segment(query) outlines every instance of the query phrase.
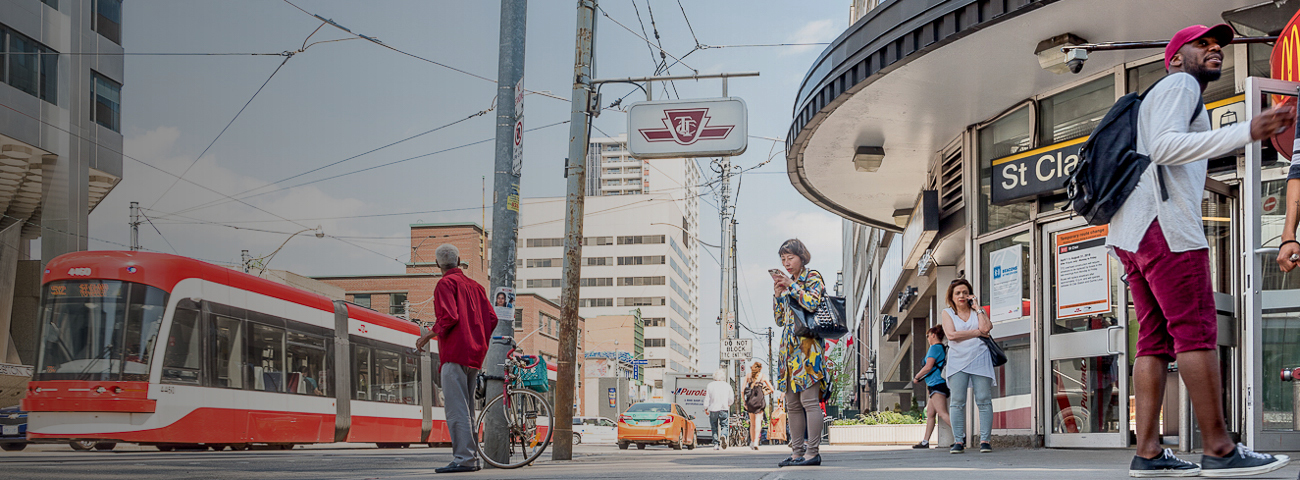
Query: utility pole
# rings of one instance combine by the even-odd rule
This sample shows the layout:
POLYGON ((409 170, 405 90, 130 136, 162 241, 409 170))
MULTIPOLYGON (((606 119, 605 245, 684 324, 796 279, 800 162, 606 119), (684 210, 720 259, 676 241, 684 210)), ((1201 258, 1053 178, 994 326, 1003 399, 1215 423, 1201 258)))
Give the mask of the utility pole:
POLYGON ((552 427, 553 460, 572 460, 572 421, 576 382, 577 324, 580 294, 580 275, 582 252, 586 161, 589 145, 589 129, 592 92, 596 0, 579 0, 577 8, 576 46, 572 96, 566 202, 565 259, 562 274, 561 311, 557 376, 557 390, 555 394, 555 422, 552 427))
MULTIPOLYGON (((490 282, 489 294, 500 288, 513 289, 515 279, 521 151, 516 151, 517 140, 522 138, 522 115, 517 115, 516 99, 522 99, 527 5, 526 0, 502 0, 501 4, 496 123, 494 177, 494 189, 490 282)), ((483 454, 502 462, 508 461, 509 455, 506 433, 505 413, 501 403, 485 412, 487 419, 483 454)), ((486 386, 488 392, 501 390, 507 346, 499 342, 490 342, 489 351, 482 366, 489 377, 486 386)), ((492 336, 513 337, 513 305, 497 310, 498 321, 492 336)))
POLYGON ((139 227, 140 223, 139 218, 139 209, 138 202, 132 201, 130 204, 130 251, 138 251, 140 247, 139 244, 139 227))

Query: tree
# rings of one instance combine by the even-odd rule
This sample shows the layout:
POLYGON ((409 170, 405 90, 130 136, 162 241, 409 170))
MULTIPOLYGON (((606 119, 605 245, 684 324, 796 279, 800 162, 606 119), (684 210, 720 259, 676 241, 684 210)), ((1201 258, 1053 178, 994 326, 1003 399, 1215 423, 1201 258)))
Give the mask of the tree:
POLYGON ((850 405, 854 391, 853 384, 855 380, 852 376, 853 372, 847 349, 837 344, 826 351, 826 373, 831 376, 831 402, 838 405, 850 405))

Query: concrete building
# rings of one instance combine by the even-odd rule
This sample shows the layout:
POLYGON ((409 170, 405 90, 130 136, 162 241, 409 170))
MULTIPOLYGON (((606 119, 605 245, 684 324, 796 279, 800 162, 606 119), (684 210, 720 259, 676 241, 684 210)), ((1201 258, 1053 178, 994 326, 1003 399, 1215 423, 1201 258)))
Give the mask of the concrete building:
POLYGON ((121 40, 122 6, 120 0, 71 1, 67 0, 0 0, 0 98, 0 150, 0 245, 0 346, 0 363, 33 365, 36 347, 36 302, 31 298, 15 298, 15 290, 37 290, 42 264, 61 254, 88 249, 88 215, 122 178, 121 88, 125 79, 121 40), (32 258, 31 242, 40 238, 40 258, 32 258), (19 269, 20 262, 33 261, 34 266, 19 269))
MULTIPOLYGON (((625 315, 631 310, 640 308, 644 327, 644 357, 655 363, 647 369, 647 384, 655 385, 662 380, 664 371, 695 372, 699 367, 699 271, 697 239, 698 216, 696 199, 680 192, 693 192, 694 188, 675 187, 660 193, 590 196, 586 200, 580 315, 587 318, 609 315, 625 315)), ((563 254, 564 198, 533 198, 522 201, 516 291, 535 293, 549 299, 558 299, 561 291, 563 254)), ((692 161, 653 160, 656 170, 671 171, 674 164, 681 173, 681 184, 693 187, 697 173, 692 161)), ((622 346, 621 350, 630 351, 631 346, 622 346)))
MULTIPOLYGON (((1243 36, 1278 35, 1300 5, 1252 0, 1208 2, 1093 0, 860 0, 853 2, 854 21, 815 61, 795 94, 786 157, 790 182, 810 201, 845 218, 845 290, 863 348, 858 382, 864 410, 906 406, 925 391, 906 382, 924 357, 923 329, 938 323, 949 285, 956 277, 970 279, 981 302, 995 305, 993 335, 1010 360, 995 371, 993 442, 1060 447, 1129 447, 1134 426, 1132 377, 1137 321, 1119 262, 1080 242, 1106 235, 1065 210, 1064 182, 1082 145, 1115 100, 1128 93, 1144 91, 1164 75, 1163 48, 1094 51, 1074 75, 1059 48, 1082 43, 1166 39, 1187 25, 1229 23, 1243 36)), ((1293 426, 1299 402, 1277 372, 1293 364, 1300 342, 1293 325, 1300 306, 1300 282, 1279 272, 1270 257, 1251 253, 1280 243, 1289 147, 1281 153, 1268 141, 1210 160, 1202 209, 1219 321, 1218 344, 1228 430, 1252 448, 1268 451, 1300 449, 1300 430, 1293 426)), ((1273 43, 1235 43, 1223 49, 1223 77, 1209 84, 1203 97, 1212 129, 1247 120, 1264 106, 1296 94, 1297 83, 1269 79, 1273 43)), ((1171 375, 1163 410, 1162 436, 1185 451, 1198 447, 1199 435, 1181 379, 1171 375)), ((1295 52, 1292 31, 1276 46, 1282 52, 1295 52)), ((973 407, 967 432, 978 432, 973 407)), ((1294 71, 1271 74, 1297 78, 1294 71)))

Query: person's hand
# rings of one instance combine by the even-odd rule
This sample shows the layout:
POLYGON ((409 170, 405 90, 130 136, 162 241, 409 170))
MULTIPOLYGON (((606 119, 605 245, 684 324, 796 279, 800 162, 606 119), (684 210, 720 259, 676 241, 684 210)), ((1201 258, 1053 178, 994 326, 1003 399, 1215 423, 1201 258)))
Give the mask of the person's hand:
POLYGON ((774 281, 774 296, 779 296, 785 293, 788 288, 779 281, 774 281))
POLYGON ((418 351, 423 351, 429 342, 434 336, 434 332, 430 331, 419 338, 416 343, 416 347, 418 351))
POLYGON ((979 308, 981 304, 977 297, 973 294, 968 296, 968 300, 970 308, 977 310, 983 310, 979 308))
POLYGON ((1257 141, 1271 137, 1292 126, 1295 121, 1295 107, 1292 105, 1284 104, 1268 109, 1252 119, 1250 126, 1251 135, 1252 139, 1257 141))
POLYGON ((1281 246, 1278 256, 1276 260, 1282 272, 1288 272, 1295 268, 1300 262, 1291 260, 1300 256, 1300 244, 1293 242, 1288 242, 1281 246))

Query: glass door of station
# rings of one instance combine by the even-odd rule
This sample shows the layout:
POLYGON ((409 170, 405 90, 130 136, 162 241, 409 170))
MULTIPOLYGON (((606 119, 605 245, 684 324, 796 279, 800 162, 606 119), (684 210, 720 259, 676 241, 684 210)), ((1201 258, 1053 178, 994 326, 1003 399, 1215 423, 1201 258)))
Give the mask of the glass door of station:
MULTIPOLYGON (((1267 451, 1300 450, 1300 420, 1297 416, 1293 383, 1280 381, 1281 369, 1300 367, 1300 270, 1282 274, 1275 262, 1286 210, 1286 180, 1290 153, 1280 154, 1274 142, 1266 140, 1248 145, 1242 172, 1242 202, 1244 267, 1241 271, 1244 329, 1244 361, 1246 442, 1254 449, 1267 451)), ((1247 121, 1264 109, 1285 100, 1294 101, 1299 83, 1249 77, 1246 84, 1247 121)))
POLYGON ((1105 246, 1106 226, 1091 227, 1078 217, 1045 225, 1042 230, 1042 279, 1044 303, 1043 319, 1047 362, 1043 371, 1045 442, 1047 447, 1127 447, 1129 439, 1130 409, 1129 381, 1127 365, 1130 348, 1126 329, 1128 314, 1121 262, 1108 254, 1105 246))

